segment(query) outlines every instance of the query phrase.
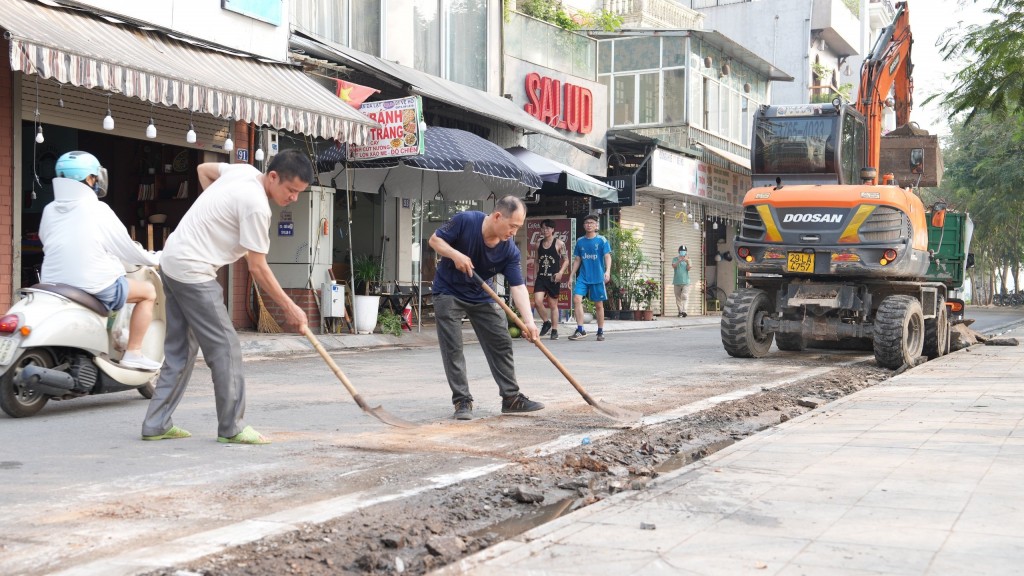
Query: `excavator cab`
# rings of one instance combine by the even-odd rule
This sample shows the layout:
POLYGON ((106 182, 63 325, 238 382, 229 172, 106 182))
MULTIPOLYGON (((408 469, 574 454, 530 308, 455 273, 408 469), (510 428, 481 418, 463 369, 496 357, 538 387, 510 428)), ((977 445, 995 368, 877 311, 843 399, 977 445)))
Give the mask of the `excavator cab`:
POLYGON ((752 150, 752 187, 771 186, 781 181, 782 185, 793 184, 860 184, 860 169, 865 166, 867 130, 864 116, 851 106, 838 99, 829 104, 763 105, 755 116, 752 150))

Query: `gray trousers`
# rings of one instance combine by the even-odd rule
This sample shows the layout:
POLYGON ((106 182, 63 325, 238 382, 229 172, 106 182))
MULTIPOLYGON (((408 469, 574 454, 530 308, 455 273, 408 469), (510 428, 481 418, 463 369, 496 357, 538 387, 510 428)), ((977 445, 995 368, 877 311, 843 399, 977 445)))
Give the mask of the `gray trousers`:
POLYGON ((495 304, 465 302, 450 295, 438 294, 433 297, 436 327, 443 364, 452 394, 453 405, 462 400, 472 401, 473 397, 469 390, 463 346, 461 318, 468 316, 488 363, 491 373, 499 388, 499 393, 503 398, 516 396, 519 392, 514 369, 512 342, 504 312, 499 310, 495 304))
POLYGON ((184 395, 194 367, 199 346, 203 352, 205 361, 212 373, 218 422, 218 436, 229 437, 237 435, 244 428, 245 394, 240 344, 224 304, 222 287, 215 281, 193 284, 180 283, 161 273, 165 297, 167 325, 164 350, 165 356, 154 394, 141 430, 144 436, 164 434, 173 426, 172 415, 184 395))

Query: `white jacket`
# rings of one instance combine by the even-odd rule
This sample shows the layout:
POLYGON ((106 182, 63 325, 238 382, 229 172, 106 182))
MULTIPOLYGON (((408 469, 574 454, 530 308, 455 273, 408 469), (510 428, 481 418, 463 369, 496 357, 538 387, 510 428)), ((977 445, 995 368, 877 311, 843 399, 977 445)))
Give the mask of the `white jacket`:
POLYGON ((146 251, 132 240, 126 228, 107 204, 99 201, 94 191, 83 183, 65 178, 53 178, 54 200, 44 208, 38 235, 44 246, 44 259, 41 272, 41 281, 48 283, 64 283, 94 294, 108 287, 125 274, 125 264, 158 265, 158 256, 146 251))

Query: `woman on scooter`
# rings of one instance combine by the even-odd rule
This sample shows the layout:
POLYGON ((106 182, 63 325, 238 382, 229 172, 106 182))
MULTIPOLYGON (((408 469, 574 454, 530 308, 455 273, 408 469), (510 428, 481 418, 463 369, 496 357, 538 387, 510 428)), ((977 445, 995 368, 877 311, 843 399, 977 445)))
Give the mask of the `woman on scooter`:
POLYGON ((161 364, 142 355, 141 351, 143 339, 151 322, 156 291, 152 284, 126 279, 125 264, 156 266, 160 262, 157 255, 146 251, 132 240, 126 228, 107 204, 99 201, 107 192, 107 172, 93 154, 74 150, 61 156, 55 166, 57 177, 53 179, 54 199, 43 211, 39 233, 45 251, 40 278, 41 282, 68 284, 90 293, 103 303, 109 311, 121 310, 127 302, 135 304, 131 317, 127 350, 120 362, 121 366, 150 371, 158 370, 161 364))

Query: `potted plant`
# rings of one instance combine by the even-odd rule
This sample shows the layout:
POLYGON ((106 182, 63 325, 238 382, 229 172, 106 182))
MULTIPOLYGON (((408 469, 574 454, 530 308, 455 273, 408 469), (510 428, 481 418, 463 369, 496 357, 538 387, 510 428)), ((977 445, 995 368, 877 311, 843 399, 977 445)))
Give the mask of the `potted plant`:
POLYGON ((370 295, 372 288, 380 281, 381 269, 379 261, 369 254, 361 254, 353 259, 353 275, 357 292, 361 291, 363 294, 353 295, 354 321, 356 332, 362 334, 372 333, 376 327, 378 317, 379 295, 370 295))
POLYGON ((619 318, 632 320, 635 303, 635 283, 641 271, 647 267, 647 260, 642 251, 642 240, 633 228, 625 228, 618 224, 613 223, 605 234, 611 246, 611 281, 608 292, 613 298, 613 306, 621 312, 619 318))
POLYGON ((635 288, 636 297, 638 302, 643 309, 643 320, 653 320, 653 301, 660 295, 661 291, 660 283, 656 280, 652 278, 641 278, 636 281, 635 288))

